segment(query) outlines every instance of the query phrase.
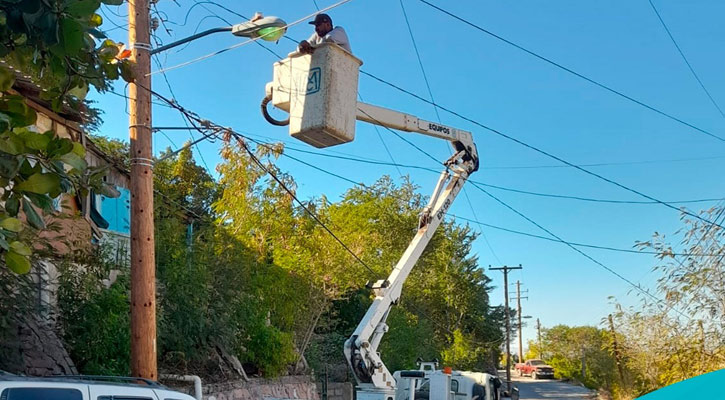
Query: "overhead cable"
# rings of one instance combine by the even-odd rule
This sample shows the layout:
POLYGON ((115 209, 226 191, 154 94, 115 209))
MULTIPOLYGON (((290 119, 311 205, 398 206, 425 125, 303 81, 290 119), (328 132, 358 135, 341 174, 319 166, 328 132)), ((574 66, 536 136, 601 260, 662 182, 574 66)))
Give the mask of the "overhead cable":
MULTIPOLYGON (((261 39, 261 37, 256 37, 248 40, 211 53, 167 68, 151 72, 146 75, 153 75, 159 73, 176 69, 198 62, 223 53, 249 44, 257 41, 261 39)), ((316 15, 319 12, 315 12, 299 19, 278 29, 285 29, 299 24, 316 15)), ((340 6, 352 0, 342 0, 319 11, 321 12, 325 12, 340 6)))
POLYGON ((455 14, 425 0, 417 0, 471 27, 508 44, 522 51, 565 71, 610 92, 628 100, 679 123, 720 141, 725 142, 724 138, 694 125, 675 116, 645 103, 584 75, 548 58, 526 48, 507 39, 455 14))
MULTIPOLYGON (((521 217, 556 239, 557 239, 569 247, 573 250, 586 258, 626 283, 636 290, 656 301, 657 303, 662 304, 662 301, 647 290, 643 289, 640 285, 636 284, 613 269, 604 264, 586 253, 572 244, 564 240, 560 237, 527 216, 501 200, 484 189, 479 185, 472 183, 476 188, 503 206, 521 217)), ((684 313, 673 307, 669 307, 682 316, 688 318, 684 313)))
POLYGON ((276 174, 264 165, 254 153, 246 144, 244 135, 241 134, 229 128, 221 126, 200 118, 189 111, 185 109, 176 102, 170 100, 148 88, 144 88, 162 100, 168 103, 187 116, 187 118, 203 125, 208 129, 214 128, 228 132, 237 138, 239 144, 247 153, 252 161, 257 165, 274 180, 278 183, 283 190, 319 225, 343 247, 350 255, 370 272, 376 276, 380 275, 376 272, 356 254, 311 210, 296 195, 276 174))
MULTIPOLYGON (((608 178, 565 160, 553 154, 515 138, 501 131, 486 125, 478 121, 463 115, 444 106, 438 105, 439 108, 473 124, 516 143, 571 167, 592 176, 645 198, 651 201, 695 218, 707 223, 714 224, 722 228, 723 226, 712 221, 710 221, 684 209, 680 209, 670 204, 608 178)), ((388 85, 419 99, 424 102, 431 103, 430 101, 416 94, 361 70, 360 72, 380 82, 388 85)))
POLYGON ((697 74, 680 47, 671 32, 667 25, 664 21, 659 12, 655 6, 652 0, 648 0, 650 5, 664 29, 693 76, 696 80, 711 102, 716 108, 722 117, 725 118, 725 114, 713 97, 697 74))
MULTIPOLYGON (((602 250, 635 254, 656 255, 660 255, 664 252, 631 249, 615 248, 616 247, 571 242, 562 240, 511 229, 482 222, 477 217, 472 208, 473 215, 475 219, 468 218, 453 214, 447 212, 447 216, 458 219, 499 230, 507 232, 539 239, 569 244, 580 247, 584 247, 602 250)), ((363 183, 317 166, 304 160, 290 155, 283 151, 281 155, 302 164, 321 172, 365 189, 371 188, 363 183)), ((668 255, 674 256, 697 257, 719 257, 719 254, 681 253, 672 252, 668 255)), ((274 143, 260 141, 252 138, 247 134, 236 133, 257 145, 271 149, 274 143)), ((481 184, 480 182, 476 182, 469 179, 468 181, 477 184, 481 184)), ((289 150, 289 147, 285 147, 284 150, 289 150)))

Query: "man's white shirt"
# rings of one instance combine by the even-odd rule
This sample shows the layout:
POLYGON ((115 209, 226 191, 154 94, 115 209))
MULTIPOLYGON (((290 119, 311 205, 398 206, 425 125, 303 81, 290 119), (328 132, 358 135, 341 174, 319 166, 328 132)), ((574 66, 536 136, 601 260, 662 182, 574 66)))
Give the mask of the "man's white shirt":
POLYGON ((334 43, 338 45, 347 51, 352 54, 352 53, 348 37, 346 33, 342 27, 338 26, 328 32, 324 37, 320 37, 315 31, 307 41, 314 47, 322 43, 326 42, 330 42, 334 43))

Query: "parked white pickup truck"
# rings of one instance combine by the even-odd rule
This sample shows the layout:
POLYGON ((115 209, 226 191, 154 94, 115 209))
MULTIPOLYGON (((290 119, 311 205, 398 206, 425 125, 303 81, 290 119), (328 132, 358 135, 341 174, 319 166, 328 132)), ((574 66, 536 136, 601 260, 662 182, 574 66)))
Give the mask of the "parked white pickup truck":
POLYGON ((132 400, 196 400, 192 396, 172 390, 154 381, 138 378, 83 376, 29 377, 0 373, 0 400, 132 400))

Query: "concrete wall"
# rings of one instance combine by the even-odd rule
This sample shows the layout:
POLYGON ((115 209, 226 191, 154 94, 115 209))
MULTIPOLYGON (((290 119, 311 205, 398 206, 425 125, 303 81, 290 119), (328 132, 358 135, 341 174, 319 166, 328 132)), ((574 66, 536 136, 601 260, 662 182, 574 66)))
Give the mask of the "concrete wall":
POLYGON ((320 400, 318 393, 317 387, 312 377, 306 376, 286 376, 275 379, 268 379, 254 378, 247 381, 235 381, 218 384, 204 385, 204 400, 272 400, 289 399, 312 400, 320 400))

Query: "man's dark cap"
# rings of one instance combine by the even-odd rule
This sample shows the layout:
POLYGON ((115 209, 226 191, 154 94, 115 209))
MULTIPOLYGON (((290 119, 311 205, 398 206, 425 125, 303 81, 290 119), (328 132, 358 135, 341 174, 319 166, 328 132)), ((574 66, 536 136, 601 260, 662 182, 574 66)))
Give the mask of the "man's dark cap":
POLYGON ((309 22, 309 24, 316 25, 317 25, 324 22, 328 22, 332 25, 332 21, 329 15, 322 13, 318 14, 317 14, 314 20, 309 22))

